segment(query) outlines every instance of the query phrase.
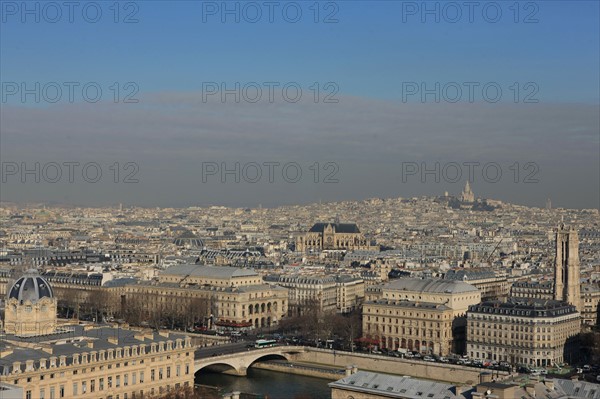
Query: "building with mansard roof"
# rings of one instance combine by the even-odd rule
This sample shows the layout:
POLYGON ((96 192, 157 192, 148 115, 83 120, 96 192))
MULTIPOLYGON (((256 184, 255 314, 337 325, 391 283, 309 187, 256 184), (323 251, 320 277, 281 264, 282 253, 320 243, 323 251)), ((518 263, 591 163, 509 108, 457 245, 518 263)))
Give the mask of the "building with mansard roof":
POLYGON ((562 301, 511 298, 507 302, 489 301, 471 306, 467 314, 467 353, 471 358, 494 361, 504 361, 513 364, 522 364, 531 366, 542 367, 575 361, 575 337, 580 331, 580 315, 575 306, 562 301))
POLYGON ((482 299, 485 300, 502 299, 507 297, 510 289, 510 285, 506 276, 497 274, 495 271, 489 268, 482 268, 466 269, 463 268, 459 269, 452 269, 447 271, 444 276, 444 280, 462 281, 470 284, 481 290, 482 299))
POLYGON ((434 279, 401 278, 381 286, 378 290, 369 292, 369 300, 363 304, 363 333, 367 339, 377 342, 381 347, 403 351, 407 350, 439 355, 447 355, 452 352, 459 353, 464 352, 466 322, 465 315, 468 307, 481 302, 481 292, 471 285, 461 281, 434 279))

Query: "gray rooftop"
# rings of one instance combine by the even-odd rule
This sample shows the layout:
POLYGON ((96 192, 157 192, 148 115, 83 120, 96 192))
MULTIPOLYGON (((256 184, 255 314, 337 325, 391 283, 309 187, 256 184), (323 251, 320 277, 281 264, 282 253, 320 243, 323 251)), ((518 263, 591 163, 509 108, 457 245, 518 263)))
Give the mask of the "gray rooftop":
POLYGON ((477 288, 467 283, 461 281, 434 279, 403 278, 390 282, 384 288, 399 291, 413 291, 431 293, 455 293, 478 292, 477 288))
POLYGON ((570 398, 600 399, 600 385, 581 381, 576 381, 560 379, 554 379, 555 384, 570 398))
POLYGON ((469 306, 468 314, 474 314, 478 313, 533 317, 558 317, 571 314, 576 314, 577 311, 575 306, 562 301, 531 298, 523 298, 511 297, 506 302, 500 301, 485 301, 478 304, 469 306))
POLYGON ((369 394, 393 398, 414 399, 461 399, 464 397, 455 395, 455 386, 448 384, 416 379, 415 378, 362 371, 358 372, 335 382, 328 384, 331 388, 339 388, 369 394))
POLYGON ((147 280, 142 280, 137 283, 138 287, 142 288, 146 287, 150 288, 155 287, 176 288, 188 290, 224 292, 246 292, 265 291, 269 290, 271 291, 288 290, 285 288, 277 285, 261 284, 245 285, 236 287, 226 286, 222 286, 187 284, 183 287, 177 282, 159 282, 147 280))
POLYGON ((334 228, 336 233, 360 233, 358 226, 354 223, 315 223, 308 232, 316 232, 323 233, 326 227, 330 225, 334 228))
POLYGON ((224 266, 211 266, 191 264, 182 264, 180 265, 175 265, 168 268, 161 274, 166 275, 173 275, 197 277, 218 278, 224 278, 258 276, 255 270, 224 266))
POLYGON ((107 281, 104 285, 104 287, 124 287, 124 286, 136 284, 139 280, 137 278, 133 277, 120 277, 122 278, 118 278, 111 280, 107 281))
POLYGON ((548 289, 552 289, 554 284, 554 281, 549 280, 547 281, 521 281, 515 282, 513 283, 513 287, 524 288, 529 288, 548 289))
POLYGON ((33 360, 37 368, 41 359, 48 359, 53 356, 58 357, 65 355, 67 366, 72 363, 74 354, 82 354, 96 351, 120 348, 127 346, 146 344, 146 352, 150 351, 150 343, 157 342, 174 341, 178 339, 185 339, 184 335, 170 333, 168 338, 156 332, 149 332, 149 336, 145 336, 140 331, 108 327, 94 328, 86 331, 82 325, 71 326, 68 330, 60 331, 40 337, 19 337, 7 334, 0 342, 0 348, 4 349, 8 347, 12 348, 13 352, 0 358, 0 374, 10 373, 14 362, 19 361, 24 370, 26 360, 33 360), (48 345, 53 349, 51 354, 42 349, 42 345, 48 345), (93 342, 93 347, 88 346, 87 342, 93 342), (108 338, 118 339, 112 342, 108 338), (34 347, 24 347, 30 344, 34 347), (142 334, 136 338, 135 334, 142 334))
POLYGON ((584 293, 591 293, 600 291, 600 286, 597 284, 599 283, 591 283, 587 284, 582 284, 581 287, 581 291, 584 293))
POLYGON ((280 276, 278 282, 285 285, 287 283, 293 284, 297 284, 320 285, 329 283, 331 284, 335 284, 335 276, 327 276, 323 275, 319 276, 303 275, 292 275, 290 276, 280 276))
POLYGON ((454 269, 448 270, 444 276, 445 281, 446 280, 465 281, 495 278, 496 276, 493 270, 489 269, 480 268, 478 269, 454 269))
POLYGON ((429 302, 400 300, 377 299, 379 300, 369 301, 365 304, 386 305, 395 306, 403 308, 410 308, 427 309, 443 311, 451 309, 447 306, 443 304, 433 303, 429 302))

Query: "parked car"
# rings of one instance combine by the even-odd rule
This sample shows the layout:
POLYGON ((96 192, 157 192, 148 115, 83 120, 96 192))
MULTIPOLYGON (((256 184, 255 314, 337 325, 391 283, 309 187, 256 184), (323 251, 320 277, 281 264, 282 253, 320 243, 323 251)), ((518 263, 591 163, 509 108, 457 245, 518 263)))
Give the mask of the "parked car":
POLYGON ((435 359, 433 357, 429 356, 426 356, 422 359, 425 361, 431 362, 435 362, 435 359))

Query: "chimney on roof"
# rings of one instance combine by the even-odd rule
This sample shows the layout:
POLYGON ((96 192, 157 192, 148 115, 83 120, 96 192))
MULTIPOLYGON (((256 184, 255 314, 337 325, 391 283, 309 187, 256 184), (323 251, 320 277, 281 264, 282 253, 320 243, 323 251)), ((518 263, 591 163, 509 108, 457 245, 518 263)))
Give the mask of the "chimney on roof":
POLYGON ((480 383, 489 382, 491 382, 493 375, 492 373, 488 372, 484 372, 480 373, 480 383))
POLYGON ((535 385, 532 383, 528 383, 530 384, 526 384, 524 388, 527 393, 532 396, 535 397, 535 385))
POLYGON ((20 366, 21 368, 21 363, 20 361, 17 361, 13 362, 12 372, 13 374, 20 373, 21 371, 20 366))
POLYGON ((456 385, 453 390, 455 395, 458 396, 459 396, 464 392, 464 388, 462 386, 456 385))

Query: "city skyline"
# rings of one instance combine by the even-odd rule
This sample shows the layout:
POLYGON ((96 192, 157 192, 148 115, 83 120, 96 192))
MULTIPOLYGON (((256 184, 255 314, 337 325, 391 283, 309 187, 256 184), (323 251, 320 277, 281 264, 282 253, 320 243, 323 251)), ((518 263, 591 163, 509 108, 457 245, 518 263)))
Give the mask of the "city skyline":
MULTIPOLYGON (((462 384, 461 393, 490 388, 511 393, 524 381, 542 373, 553 373, 555 384, 577 384, 585 396, 598 379, 596 338, 600 307, 600 234, 597 210, 537 208, 477 200, 477 191, 467 184, 460 194, 404 199, 377 199, 258 209, 215 207, 146 208, 117 205, 109 208, 83 208, 7 205, 0 207, 0 294, 5 294, 3 324, 6 350, 0 359, 3 389, 14 394, 14 398, 43 398, 49 392, 80 393, 92 398, 107 395, 163 394, 179 384, 201 384, 199 398, 229 399, 233 396, 201 391, 238 388, 237 383, 252 384, 242 390, 292 399, 302 394, 324 399, 349 390, 365 368, 375 373, 371 377, 396 381, 388 389, 402 390, 405 382, 381 374, 408 375, 421 392, 442 383, 462 384), (185 334, 193 346, 180 356, 155 357, 153 353, 169 351, 185 334), (326 379, 291 380, 309 369, 310 375, 340 381, 328 385, 326 379), (9 350, 32 341, 44 346, 45 350, 9 350), (110 367, 88 369, 96 361, 117 363, 110 367), (493 370, 497 380, 491 386, 485 383, 493 370), (169 380, 169 369, 181 378, 180 382, 169 380), (145 360, 138 364, 127 359, 137 355, 145 360), (269 384, 256 376, 267 372, 269 384), (285 382, 275 380, 277 374, 285 376, 285 382), (74 342, 57 339, 69 336, 74 342), (294 383, 297 394, 288 390, 294 383)), ((359 388, 374 393, 377 383, 359 388)), ((530 391, 518 395, 533 399, 530 391)))
MULTIPOLYGON (((178 205, 159 205, 123 202, 93 203, 75 203, 56 201, 20 201, 0 200, 0 206, 13 206, 24 209, 39 206, 53 208, 109 209, 114 208, 133 209, 137 208, 144 209, 191 209, 195 208, 206 209, 213 207, 221 207, 231 209, 241 208, 254 209, 272 209, 292 207, 307 207, 318 205, 325 207, 339 203, 367 203, 372 200, 393 200, 402 199, 406 200, 426 198, 432 199, 446 197, 453 198, 460 200, 462 195, 460 190, 455 192, 446 191, 436 194, 421 193, 420 195, 398 196, 366 196, 362 198, 346 198, 327 200, 320 198, 316 201, 294 202, 273 204, 265 203, 242 203, 220 202, 193 203, 178 205)), ((580 211, 593 211, 599 208, 590 207, 574 208, 557 205, 552 198, 546 198, 543 204, 535 204, 531 205, 492 198, 484 197, 474 192, 476 202, 485 203, 489 201, 498 205, 521 206, 536 209, 556 209, 580 211)))
POLYGON ((238 399, 248 397, 291 399, 486 399, 600 399, 600 0, 447 1, 443 0, 264 1, 240 0, 0 1, 0 397, 8 399, 238 399))

